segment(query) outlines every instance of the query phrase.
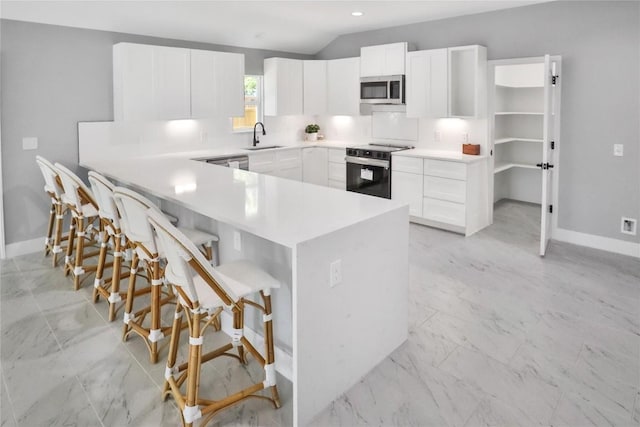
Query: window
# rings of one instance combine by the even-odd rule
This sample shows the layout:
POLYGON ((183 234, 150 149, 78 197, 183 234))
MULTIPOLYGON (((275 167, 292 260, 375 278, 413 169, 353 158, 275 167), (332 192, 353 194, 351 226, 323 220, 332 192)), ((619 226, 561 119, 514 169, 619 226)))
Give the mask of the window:
POLYGON ((254 126, 257 121, 262 121, 262 76, 250 75, 246 75, 244 79, 245 97, 245 113, 244 117, 233 117, 233 131, 237 132, 248 131, 252 131, 254 126))

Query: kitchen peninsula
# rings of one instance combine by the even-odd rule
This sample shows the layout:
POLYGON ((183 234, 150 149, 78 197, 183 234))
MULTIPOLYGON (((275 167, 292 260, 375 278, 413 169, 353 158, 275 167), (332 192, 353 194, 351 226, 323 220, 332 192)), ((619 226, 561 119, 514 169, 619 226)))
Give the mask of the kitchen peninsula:
MULTIPOLYGON (((278 371, 293 382, 293 425, 304 425, 331 402, 347 390, 408 338, 408 206, 402 203, 236 169, 231 169, 195 161, 178 154, 113 160, 81 159, 81 166, 101 173, 123 185, 132 187, 213 220, 220 239, 220 257, 222 263, 241 258, 251 259, 282 282, 283 286, 274 293, 274 322, 277 348, 276 363, 278 371)), ((247 328, 259 331, 257 322, 247 321, 247 328)))

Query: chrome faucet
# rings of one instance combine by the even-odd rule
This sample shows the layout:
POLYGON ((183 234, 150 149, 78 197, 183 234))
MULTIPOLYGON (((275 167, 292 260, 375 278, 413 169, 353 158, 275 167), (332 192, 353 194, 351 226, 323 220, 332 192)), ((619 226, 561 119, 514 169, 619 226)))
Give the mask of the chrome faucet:
POLYGON ((262 135, 266 135, 266 130, 265 132, 264 124, 261 122, 256 122, 254 126, 253 135, 253 145, 254 147, 260 142, 258 137, 256 135, 256 129, 258 125, 260 125, 262 129, 262 135))

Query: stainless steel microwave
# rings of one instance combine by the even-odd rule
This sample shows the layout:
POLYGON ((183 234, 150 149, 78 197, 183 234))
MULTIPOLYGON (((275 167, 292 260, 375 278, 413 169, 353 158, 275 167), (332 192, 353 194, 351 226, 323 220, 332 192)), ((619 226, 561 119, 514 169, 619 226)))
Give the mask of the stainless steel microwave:
POLYGON ((405 75, 395 75, 393 76, 371 77, 361 77, 360 82, 360 102, 370 104, 405 104, 405 75))

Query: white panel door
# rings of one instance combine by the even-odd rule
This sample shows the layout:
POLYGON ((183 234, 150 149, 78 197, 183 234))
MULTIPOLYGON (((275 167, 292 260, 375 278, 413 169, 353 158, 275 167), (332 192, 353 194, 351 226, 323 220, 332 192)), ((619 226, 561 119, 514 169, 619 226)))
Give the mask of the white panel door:
POLYGON ((323 60, 305 60, 303 63, 303 71, 304 91, 303 89, 304 114, 309 115, 322 115, 327 113, 327 61, 323 60))
POLYGON ((345 58, 343 59, 328 60, 327 65, 328 87, 328 103, 327 105, 328 113, 332 115, 359 115, 360 99, 359 78, 360 58, 345 58))
POLYGON ((239 117, 244 115, 244 55, 242 54, 196 50, 191 50, 191 114, 192 118, 215 117, 239 117))
POLYGON ((153 72, 153 46, 128 43, 120 43, 113 46, 113 76, 114 98, 114 117, 115 121, 130 120, 153 120, 153 81, 151 77, 153 72))
POLYGON ((309 183, 325 186, 328 186, 328 149, 321 147, 311 147, 302 149, 303 173, 303 181, 309 183))
POLYGON ((551 147, 552 140, 556 143, 557 135, 556 130, 559 111, 560 79, 556 80, 555 84, 552 83, 552 77, 555 70, 555 75, 559 75, 561 62, 559 58, 551 59, 550 55, 545 55, 544 68, 545 81, 544 84, 544 97, 545 107, 543 129, 542 172, 541 228, 540 249, 540 255, 544 257, 551 235, 551 229, 553 210, 552 211, 553 189, 554 169, 555 165, 554 152, 551 147))
POLYGON ((360 77, 370 77, 383 76, 385 67, 385 45, 378 45, 376 46, 372 46, 362 47, 359 61, 360 63, 360 77))
POLYGON ((407 49, 407 43, 394 43, 385 45, 384 53, 385 57, 383 75, 401 75, 405 74, 405 64, 407 49))
POLYGON ((429 93, 430 97, 430 107, 429 116, 438 118, 447 117, 448 111, 448 49, 438 49, 430 50, 430 89, 429 93))
POLYGON ((301 60, 282 58, 268 58, 264 60, 264 113, 268 116, 298 115, 303 113, 303 65, 301 60))
POLYGON ((153 46, 153 109, 155 118, 168 120, 179 119, 187 119, 191 117, 190 94, 190 50, 181 48, 153 46))
POLYGON ((448 56, 447 49, 435 49, 433 50, 419 51, 407 53, 406 68, 406 111, 407 117, 447 117, 448 99, 448 56))
POLYGON ((407 203, 409 204, 409 215, 421 217, 423 210, 423 176, 421 175, 394 170, 392 173, 392 199, 407 203))

